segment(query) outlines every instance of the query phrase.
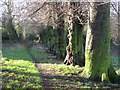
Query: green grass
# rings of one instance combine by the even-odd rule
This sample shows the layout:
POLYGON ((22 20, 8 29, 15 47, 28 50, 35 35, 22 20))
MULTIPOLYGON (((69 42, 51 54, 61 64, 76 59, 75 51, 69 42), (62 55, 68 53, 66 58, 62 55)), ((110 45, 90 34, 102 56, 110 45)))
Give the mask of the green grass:
POLYGON ((55 70, 60 71, 58 72, 63 72, 62 75, 73 76, 78 74, 84 70, 84 67, 79 67, 78 65, 74 66, 71 65, 67 66, 63 64, 58 64, 60 65, 54 65, 55 70))
POLYGON ((120 57, 118 57, 112 56, 113 63, 114 65, 114 63, 118 65, 120 61, 120 57))
POLYGON ((43 47, 38 48, 37 46, 37 48, 35 47, 33 48, 32 49, 31 47, 30 52, 37 60, 39 62, 42 64, 48 63, 51 64, 60 64, 64 61, 60 60, 58 60, 52 58, 56 58, 56 56, 52 55, 51 55, 47 53, 46 52, 44 49, 39 49, 43 47))
POLYGON ((120 57, 118 57, 112 56, 112 60, 118 61, 119 59, 120 61, 120 57))
POLYGON ((49 80, 56 86, 53 86, 58 88, 60 87, 64 87, 65 85, 65 88, 85 88, 100 89, 102 88, 103 89, 109 88, 120 87, 120 85, 117 84, 105 83, 100 82, 100 83, 89 81, 83 81, 86 80, 80 77, 80 73, 84 70, 84 67, 80 67, 76 65, 77 66, 70 66, 72 65, 67 66, 61 63, 64 61, 60 60, 55 60, 54 58, 56 57, 52 55, 52 56, 49 54, 45 52, 44 48, 38 49, 39 46, 37 46, 35 47, 30 49, 30 53, 39 61, 37 62, 40 62, 42 66, 46 71, 47 72, 49 73, 50 72, 50 77, 53 77, 49 80), (54 71, 55 72, 52 72, 50 71, 54 71))
POLYGON ((14 45, 4 45, 3 48, 3 57, 10 59, 17 60, 15 59, 20 60, 26 60, 29 61, 27 60, 32 61, 32 59, 30 55, 29 55, 27 50, 24 46, 20 46, 20 47, 16 45, 12 44, 14 45))
POLYGON ((40 74, 38 70, 35 66, 35 62, 34 64, 33 61, 31 57, 28 53, 26 48, 23 46, 20 47, 16 45, 8 45, 8 44, 3 46, 3 57, 4 57, 2 61, 2 71, 3 87, 6 88, 38 88, 42 87, 41 81, 42 82, 40 74))
MULTIPOLYGON (((38 47, 34 47, 36 48, 31 48, 30 51, 31 54, 36 58, 38 59, 36 60, 42 64, 49 64, 53 65, 56 70, 59 71, 63 71, 63 75, 67 75, 76 74, 79 72, 81 72, 84 68, 85 67, 80 68, 77 66, 73 67, 75 66, 67 66, 63 64, 62 65, 63 61, 61 60, 56 60, 51 58, 56 58, 56 56, 50 55, 47 53, 46 52, 44 49, 38 49, 38 47)), ((114 67, 117 71, 117 72, 120 76, 120 70, 117 69, 120 68, 120 67, 117 66, 119 65, 118 62, 120 59, 120 57, 112 57, 113 62, 114 66, 114 67)))
MULTIPOLYGON (((35 64, 31 57, 28 53, 27 49, 25 47, 18 44, 14 44, 13 43, 9 44, 4 44, 3 47, 3 55, 4 57, 2 61, 2 71, 3 87, 6 88, 41 88, 42 86, 42 82, 40 74, 38 70, 35 66, 35 64)), ((87 88, 105 88, 116 87, 120 87, 118 84, 110 84, 98 83, 90 81, 87 81, 83 82, 80 77, 79 73, 83 71, 84 67, 74 66, 67 66, 61 63, 64 61, 60 60, 55 60, 56 56, 48 54, 45 50, 38 45, 38 46, 29 49, 29 51, 32 55, 32 56, 36 58, 37 61, 41 63, 41 64, 48 72, 50 71, 54 71, 54 73, 52 73, 50 77, 53 77, 50 81, 57 86, 54 87, 61 87, 66 86, 66 88, 87 88), (56 78, 56 76, 60 76, 62 78, 56 78)), ((118 62, 119 59, 116 57, 112 57, 114 64, 114 65, 117 69, 118 62)), ((118 73, 120 72, 118 69, 118 73)))
POLYGON ((113 66, 116 71, 119 76, 120 74, 120 57, 118 57, 112 56, 113 64, 113 66))

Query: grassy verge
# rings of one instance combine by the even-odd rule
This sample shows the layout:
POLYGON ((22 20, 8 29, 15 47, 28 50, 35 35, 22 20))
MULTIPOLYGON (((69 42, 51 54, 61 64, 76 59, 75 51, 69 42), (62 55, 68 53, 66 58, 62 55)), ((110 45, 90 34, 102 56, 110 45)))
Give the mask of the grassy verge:
POLYGON ((41 82, 41 80, 40 75, 38 70, 35 66, 31 57, 28 53, 26 48, 23 46, 19 44, 14 44, 10 45, 8 44, 4 44, 3 47, 3 58, 4 56, 2 63, 2 76, 3 84, 3 88, 38 88, 42 87, 41 82))

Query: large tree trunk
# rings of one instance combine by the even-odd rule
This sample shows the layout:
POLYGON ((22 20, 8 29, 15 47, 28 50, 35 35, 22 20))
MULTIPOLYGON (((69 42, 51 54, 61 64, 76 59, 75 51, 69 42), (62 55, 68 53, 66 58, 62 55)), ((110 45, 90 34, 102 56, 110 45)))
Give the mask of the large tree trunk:
POLYGON ((89 79, 95 81, 99 81, 112 82, 116 79, 111 80, 113 76, 112 73, 116 76, 116 74, 113 68, 112 68, 110 56, 110 3, 95 2, 91 2, 89 17, 90 17, 88 25, 86 41, 86 45, 85 58, 85 68, 83 72, 82 71, 82 76, 89 79), (111 74, 112 76, 110 76, 111 74))

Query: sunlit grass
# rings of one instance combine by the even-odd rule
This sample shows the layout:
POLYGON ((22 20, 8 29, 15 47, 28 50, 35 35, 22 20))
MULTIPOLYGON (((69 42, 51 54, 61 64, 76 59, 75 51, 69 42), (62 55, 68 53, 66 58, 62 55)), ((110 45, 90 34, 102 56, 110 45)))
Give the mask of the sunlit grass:
MULTIPOLYGON (((107 84, 101 82, 101 83, 90 81, 82 81, 80 75, 80 74, 84 69, 84 67, 80 67, 76 65, 77 66, 72 66, 70 65, 68 66, 64 64, 61 63, 64 61, 60 60, 57 60, 53 59, 57 57, 52 55, 51 55, 45 52, 44 48, 38 49, 38 46, 37 46, 33 48, 32 48, 29 50, 30 52, 38 61, 39 62, 41 63, 42 67, 44 67, 45 70, 49 72, 52 71, 56 72, 54 73, 49 74, 51 75, 50 77, 54 76, 53 77, 53 78, 49 80, 52 82, 57 86, 53 86, 56 87, 61 87, 65 86, 65 88, 72 88, 70 87, 74 88, 72 87, 77 88, 86 88, 101 89, 101 88, 105 89, 108 88, 106 89, 113 87, 119 87, 119 85, 117 84, 113 84, 109 83, 111 84, 107 83, 107 84), (57 78, 58 77, 60 78, 57 78)), ((116 60, 118 59, 113 58, 116 60)))
POLYGON ((14 44, 13 46, 11 45, 12 46, 8 45, 10 46, 6 45, 8 46, 3 46, 3 57, 10 59, 11 59, 15 60, 13 59, 17 60, 15 59, 20 60, 27 60, 32 61, 32 59, 30 55, 28 53, 27 49, 23 46, 17 48, 14 44))
MULTIPOLYGON (((62 60, 58 60, 54 59, 57 57, 53 55, 51 55, 47 53, 46 52, 44 49, 40 49, 37 47, 33 48, 32 48, 29 50, 32 55, 36 58, 36 61, 41 63, 42 64, 48 63, 51 64, 62 64, 64 62, 62 60)), ((41 46, 41 48, 42 48, 42 47, 41 46)))
POLYGON ((54 66, 55 70, 60 71, 58 72, 62 72, 62 75, 73 76, 73 75, 77 75, 84 70, 84 67, 79 67, 78 65, 74 66, 70 65, 69 66, 62 64, 58 65, 56 65, 54 66))
POLYGON ((29 55, 26 48, 22 47, 20 48, 12 47, 12 44, 11 46, 13 49, 10 48, 10 45, 9 47, 3 46, 3 52, 4 60, 2 62, 2 71, 3 87, 6 88, 38 88, 42 87, 41 82, 42 81, 41 78, 40 74, 38 70, 35 66, 35 62, 34 64, 30 55, 29 55))

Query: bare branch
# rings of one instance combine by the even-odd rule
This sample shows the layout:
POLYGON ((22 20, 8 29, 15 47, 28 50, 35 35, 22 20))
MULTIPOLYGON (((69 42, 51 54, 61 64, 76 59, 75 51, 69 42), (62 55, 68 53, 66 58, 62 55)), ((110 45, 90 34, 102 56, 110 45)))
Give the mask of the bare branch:
POLYGON ((46 3, 44 2, 41 7, 40 7, 33 12, 32 14, 31 14, 27 16, 31 16, 38 12, 38 11, 46 5, 46 3))
POLYGON ((111 4, 113 8, 117 14, 119 13, 115 7, 114 4, 111 3, 111 4))

